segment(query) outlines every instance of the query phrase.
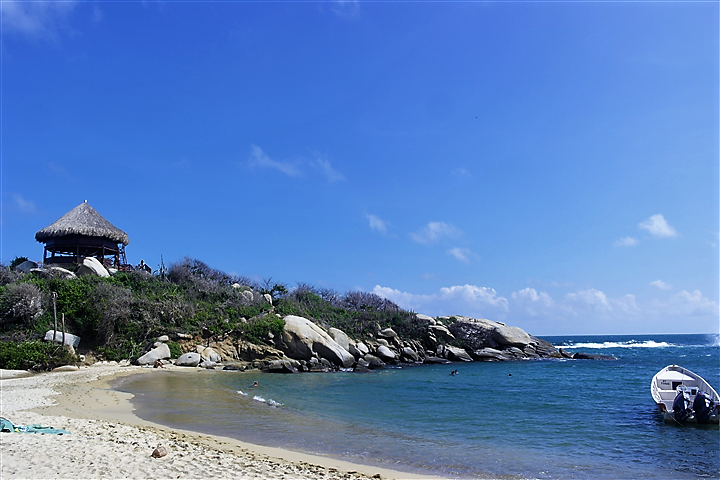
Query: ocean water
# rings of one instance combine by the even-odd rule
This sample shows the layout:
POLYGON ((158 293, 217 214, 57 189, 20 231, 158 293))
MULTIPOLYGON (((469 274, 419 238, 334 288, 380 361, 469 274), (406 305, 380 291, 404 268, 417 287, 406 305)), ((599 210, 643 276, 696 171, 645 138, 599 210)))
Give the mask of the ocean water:
POLYGON ((407 471, 464 478, 557 479, 720 478, 720 431, 717 426, 687 427, 664 423, 654 404, 649 387, 653 375, 668 364, 682 365, 705 378, 717 391, 720 387, 720 348, 718 335, 638 335, 634 336, 573 336, 544 338, 564 350, 614 355, 618 361, 548 360, 402 367, 362 374, 346 373, 288 375, 197 370, 190 373, 161 371, 122 380, 114 388, 135 394, 133 401, 138 417, 168 426, 230 437, 258 444, 275 446, 407 471), (259 381, 259 388, 249 388, 253 381, 259 381), (449 375, 456 368, 460 375, 449 375))

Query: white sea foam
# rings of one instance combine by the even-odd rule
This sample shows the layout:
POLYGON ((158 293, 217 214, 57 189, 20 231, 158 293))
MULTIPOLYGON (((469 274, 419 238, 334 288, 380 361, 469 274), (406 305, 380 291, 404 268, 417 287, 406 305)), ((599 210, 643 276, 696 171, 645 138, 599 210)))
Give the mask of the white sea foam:
POLYGON ((238 390, 237 393, 244 396, 247 396, 248 394, 240 390, 238 390))
POLYGON ((566 345, 559 345, 558 348, 568 349, 579 348, 596 349, 619 348, 661 348, 677 346, 667 342, 657 342, 650 340, 639 342, 632 340, 631 341, 625 342, 581 343, 566 345))

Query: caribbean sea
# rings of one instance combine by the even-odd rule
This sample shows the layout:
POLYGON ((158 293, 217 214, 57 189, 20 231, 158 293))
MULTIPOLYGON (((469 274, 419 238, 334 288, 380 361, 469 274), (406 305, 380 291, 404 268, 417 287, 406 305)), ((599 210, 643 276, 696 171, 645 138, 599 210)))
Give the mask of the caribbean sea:
POLYGON ((668 364, 678 364, 704 377, 717 391, 720 387, 720 347, 718 335, 638 335, 630 336, 566 336, 542 337, 566 351, 614 355, 617 361, 555 360, 462 363, 394 368, 362 374, 348 372, 287 375, 201 370, 186 372, 161 371, 122 379, 114 388, 134 394, 133 403, 138 417, 171 427, 230 437, 261 445, 273 446, 401 470, 462 478, 557 479, 720 478, 720 431, 717 426, 687 427, 664 423, 652 400, 649 387, 653 375, 668 364), (249 388, 257 380, 258 388, 249 388))

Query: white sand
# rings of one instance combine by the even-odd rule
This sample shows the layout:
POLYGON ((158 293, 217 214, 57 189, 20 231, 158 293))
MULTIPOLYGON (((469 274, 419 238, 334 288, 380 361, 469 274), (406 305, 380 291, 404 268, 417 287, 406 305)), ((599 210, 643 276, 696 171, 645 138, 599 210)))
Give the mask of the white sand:
POLYGON ((226 438, 175 430, 144 421, 133 415, 128 394, 110 390, 106 382, 120 375, 145 373, 151 370, 134 367, 95 366, 83 368, 74 372, 56 372, 26 376, 26 372, 0 371, 0 415, 17 425, 40 424, 70 431, 70 435, 15 433, 0 433, 0 479, 220 479, 304 479, 431 478, 273 448, 257 446, 226 438), (162 444, 169 453, 162 458, 152 458, 152 452, 162 444))

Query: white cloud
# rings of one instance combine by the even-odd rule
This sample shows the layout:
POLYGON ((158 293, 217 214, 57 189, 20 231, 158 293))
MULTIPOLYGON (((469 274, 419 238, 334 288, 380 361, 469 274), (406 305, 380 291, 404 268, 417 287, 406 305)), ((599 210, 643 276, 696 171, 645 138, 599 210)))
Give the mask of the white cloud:
POLYGON ((614 246, 619 247, 630 246, 634 246, 638 244, 640 242, 636 239, 631 237, 624 237, 617 240, 614 244, 614 246))
POLYGON ((513 292, 511 296, 513 300, 511 307, 511 311, 514 311, 519 308, 532 317, 536 317, 542 313, 548 314, 555 303, 555 302, 547 293, 543 292, 538 293, 534 288, 528 287, 517 292, 513 292))
POLYGON ((691 292, 683 290, 671 298, 669 304, 673 310, 686 315, 712 315, 717 317, 718 313, 718 305, 713 301, 703 296, 700 290, 695 290, 691 292))
POLYGON ((442 222, 429 222, 423 229, 418 232, 412 233, 410 235, 413 240, 422 244, 433 244, 444 238, 456 238, 462 235, 462 231, 452 225, 442 222))
POLYGON ((403 308, 430 315, 465 315, 478 318, 493 317, 498 318, 508 311, 508 302, 506 298, 499 296, 494 289, 465 284, 461 286, 444 287, 434 294, 426 295, 414 294, 376 285, 372 292, 382 297, 389 299, 403 308))
POLYGON ((661 290, 670 290, 673 288, 672 285, 666 283, 660 280, 657 280, 649 283, 650 286, 653 286, 661 290))
POLYGON ((15 208, 19 211, 25 213, 33 213, 37 210, 34 202, 25 199, 19 194, 11 194, 15 208))
POLYGON ((651 215, 651 217, 638 225, 639 227, 648 230, 653 235, 659 237, 673 237, 677 236, 677 232, 673 227, 669 225, 661 214, 651 215))
POLYGON ((387 234, 388 226, 389 224, 378 217, 374 215, 370 214, 366 214, 366 217, 369 221, 369 225, 371 230, 379 232, 383 234, 387 234))
POLYGON ((57 39, 57 31, 62 27, 65 19, 79 2, 73 1, 54 2, 50 1, 29 2, 9 1, 1 1, 0 6, 2 13, 2 25, 5 33, 19 33, 31 38, 41 38, 53 40, 57 39))
POLYGON ((259 146, 252 145, 252 150, 249 162, 251 166, 256 166, 266 168, 273 168, 289 176, 300 176, 301 172, 297 165, 287 162, 283 162, 272 160, 259 146))
POLYGON ((456 259, 465 263, 469 263, 471 259, 479 257, 470 250, 466 248, 455 247, 446 251, 447 254, 452 256, 456 258, 456 259))
POLYGON ((345 180, 344 175, 335 169, 328 160, 317 154, 314 164, 325 176, 329 182, 333 182, 345 180))

